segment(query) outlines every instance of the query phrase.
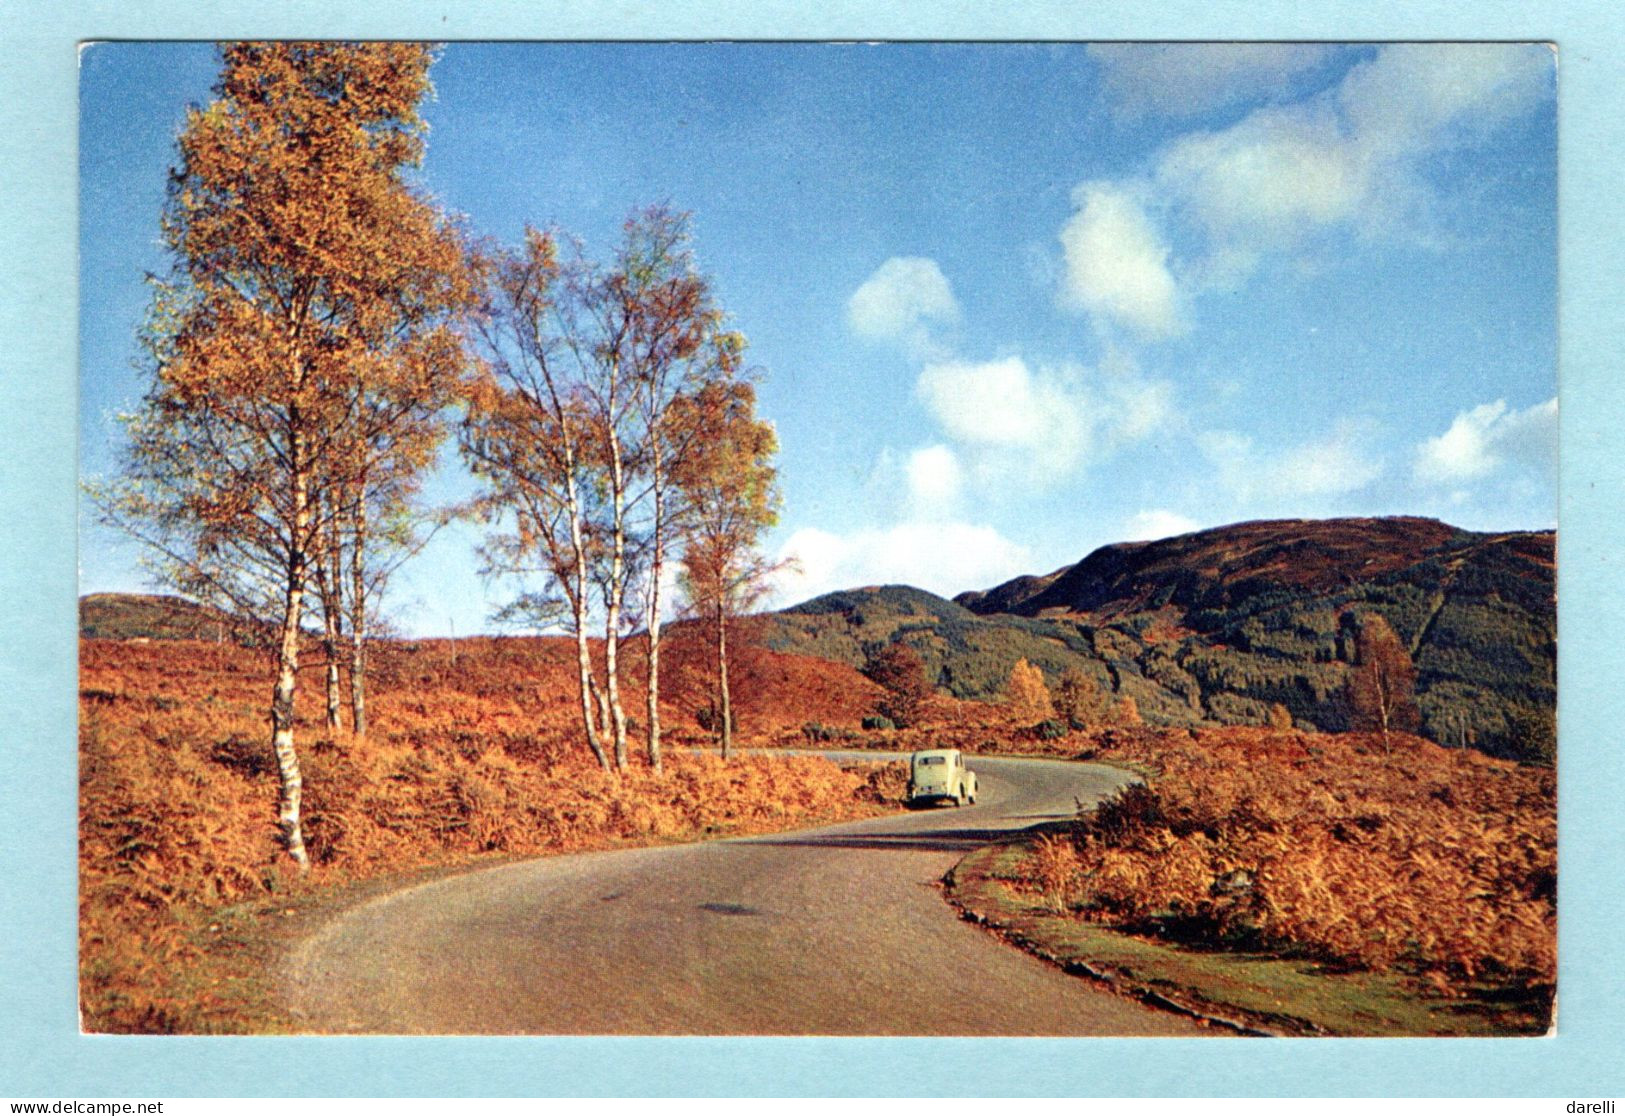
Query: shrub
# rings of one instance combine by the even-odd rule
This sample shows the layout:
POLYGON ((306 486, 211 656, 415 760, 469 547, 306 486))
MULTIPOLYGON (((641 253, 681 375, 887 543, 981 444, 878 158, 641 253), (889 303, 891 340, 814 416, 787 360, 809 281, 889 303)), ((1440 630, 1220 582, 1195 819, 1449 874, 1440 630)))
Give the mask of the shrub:
POLYGON ((1067 735, 1068 727, 1056 719, 1046 719, 1033 727, 1033 732, 1040 741, 1051 741, 1059 739, 1067 735))
POLYGON ((1129 727, 1137 726, 1143 723, 1137 703, 1133 696, 1125 695, 1113 706, 1110 716, 1110 723, 1116 726, 1129 727))
POLYGON ((1525 762, 1549 766, 1555 764, 1557 748, 1557 733, 1555 712, 1549 708, 1522 706, 1515 706, 1507 713, 1508 745, 1506 753, 1509 757, 1525 762))
POLYGON ((888 731, 893 730, 897 727, 889 717, 877 715, 863 717, 861 724, 863 729, 867 731, 888 731))
POLYGON ((1082 864, 1076 849, 1070 840, 1053 834, 1042 836, 1035 842, 1030 860, 1029 870, 1041 894, 1052 909, 1062 911, 1070 907, 1081 882, 1082 864))
MULTIPOLYGON (((722 716, 715 702, 708 702, 696 709, 694 714, 696 723, 704 732, 716 734, 721 732, 722 716)), ((738 733, 738 717, 736 709, 730 708, 729 712, 730 732, 734 734, 738 733)))
POLYGON ((1152 783, 1129 786, 1075 823, 1072 839, 1077 871, 1056 849, 1036 845, 1028 879, 1047 896, 1061 895, 1064 878, 1078 879, 1077 892, 1066 899, 1086 917, 1206 939, 1214 944, 1241 942, 1301 952, 1344 966, 1412 973, 1436 988, 1460 987, 1487 979, 1549 995, 1555 978, 1556 811, 1554 773, 1408 738, 1390 753, 1380 733, 1321 735, 1234 728, 1187 734, 1111 731, 1099 738, 1104 755, 1157 771, 1152 783))

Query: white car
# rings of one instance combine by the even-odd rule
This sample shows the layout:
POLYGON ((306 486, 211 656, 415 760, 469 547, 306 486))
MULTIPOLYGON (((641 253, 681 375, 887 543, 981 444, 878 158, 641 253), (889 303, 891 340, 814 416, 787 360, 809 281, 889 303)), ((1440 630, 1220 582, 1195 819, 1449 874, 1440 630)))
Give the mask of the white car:
POLYGON ((967 768, 962 753, 956 749, 921 750, 912 754, 910 764, 910 775, 906 801, 911 804, 948 800, 958 805, 975 802, 977 791, 977 775, 967 768))

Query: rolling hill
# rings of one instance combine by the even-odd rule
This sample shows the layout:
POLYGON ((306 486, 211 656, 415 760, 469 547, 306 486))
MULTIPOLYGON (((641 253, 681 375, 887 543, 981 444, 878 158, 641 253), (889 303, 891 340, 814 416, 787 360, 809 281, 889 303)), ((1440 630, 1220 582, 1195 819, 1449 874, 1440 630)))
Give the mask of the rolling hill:
POLYGON ((1445 745, 1471 745, 1494 754, 1546 761, 1555 740, 1555 538, 1552 532, 1476 533, 1425 518, 1394 518, 1259 521, 1156 541, 1110 545, 1048 575, 1023 577, 949 601, 907 586, 873 587, 830 594, 775 614, 768 629, 769 647, 860 665, 875 645, 900 639, 918 649, 937 685, 964 699, 996 698, 1016 660, 1025 657, 1054 681, 1067 667, 1080 667, 1111 693, 1133 698, 1146 722, 1196 726, 1263 723, 1273 703, 1284 705, 1299 726, 1335 731, 1348 725, 1342 694, 1358 615, 1380 613, 1407 644, 1416 666, 1425 734, 1445 745))
MULTIPOLYGON (((899 639, 919 650, 934 685, 960 699, 996 701, 1019 658, 1040 667, 1052 685, 1067 668, 1080 668, 1116 698, 1131 697, 1148 724, 1189 727, 1262 724, 1274 703, 1285 707, 1299 727, 1337 732, 1349 723, 1343 695, 1358 615, 1380 613, 1407 644, 1415 663, 1424 734, 1444 745, 1472 745, 1494 755, 1549 761, 1554 749, 1556 680, 1555 539, 1553 532, 1476 533, 1422 518, 1251 521, 1158 541, 1103 546, 1072 566, 946 599, 906 585, 838 591, 761 618, 761 640, 770 650, 861 667, 871 649, 899 639)), ((81 633, 90 638, 215 640, 232 637, 231 621, 180 598, 98 594, 81 600, 81 633)), ((777 685, 764 679, 763 710, 775 705, 777 685)))
POLYGON ((80 635, 86 638, 105 639, 214 640, 223 639, 239 625, 235 619, 181 597, 119 593, 98 593, 81 597, 79 603, 80 635))

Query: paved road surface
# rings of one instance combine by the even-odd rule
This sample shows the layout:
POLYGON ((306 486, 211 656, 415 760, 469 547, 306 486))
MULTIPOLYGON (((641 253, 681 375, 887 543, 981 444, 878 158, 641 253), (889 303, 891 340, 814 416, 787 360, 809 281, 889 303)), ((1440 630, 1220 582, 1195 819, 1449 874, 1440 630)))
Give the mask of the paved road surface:
POLYGON ((1013 949, 957 917, 935 885, 952 864, 995 832, 1073 813, 1075 797, 1091 802, 1127 779, 1114 769, 1058 761, 971 758, 980 781, 979 803, 757 838, 547 858, 452 877, 383 897, 341 914, 296 950, 285 974, 290 1005, 301 1028, 320 1032, 542 1034, 1171 1035, 1213 1034, 1191 1021, 1118 997, 1013 949))

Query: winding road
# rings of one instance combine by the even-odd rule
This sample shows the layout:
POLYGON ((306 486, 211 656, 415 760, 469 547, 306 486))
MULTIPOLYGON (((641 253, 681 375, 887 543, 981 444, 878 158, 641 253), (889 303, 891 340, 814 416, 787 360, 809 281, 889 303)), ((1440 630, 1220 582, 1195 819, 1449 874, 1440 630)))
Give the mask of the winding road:
POLYGON ((957 917, 935 885, 961 856, 1003 832, 1062 816, 1122 785, 1130 776, 1112 768, 1054 761, 971 757, 981 784, 977 806, 933 809, 785 834, 539 859, 455 876, 381 897, 339 915, 293 951, 284 974, 288 1004, 298 1028, 312 1032, 393 1034, 1154 1035, 1213 1034, 1194 1022, 1112 994, 1005 945, 957 917))

